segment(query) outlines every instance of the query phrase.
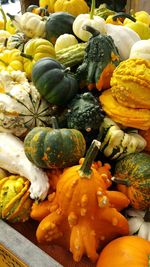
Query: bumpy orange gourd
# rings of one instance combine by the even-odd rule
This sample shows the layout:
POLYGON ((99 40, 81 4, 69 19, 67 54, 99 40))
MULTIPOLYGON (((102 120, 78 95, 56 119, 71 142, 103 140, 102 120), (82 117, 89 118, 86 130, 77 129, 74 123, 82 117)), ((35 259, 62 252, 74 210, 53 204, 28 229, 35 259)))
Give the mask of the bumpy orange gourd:
POLYGON ((111 86, 112 94, 121 105, 132 108, 149 109, 150 109, 150 61, 148 60, 135 58, 131 58, 121 62, 118 67, 114 70, 111 80, 111 86))
POLYGON ((57 184, 56 195, 53 192, 49 207, 50 214, 41 221, 37 229, 36 235, 39 242, 53 242, 61 245, 65 245, 72 252, 74 260, 78 262, 80 261, 83 255, 87 255, 92 261, 96 261, 98 257, 97 249, 102 247, 115 237, 128 234, 128 223, 126 219, 115 207, 116 203, 120 202, 118 209, 122 209, 128 206, 129 202, 128 198, 115 192, 108 191, 107 189, 111 184, 110 177, 111 177, 109 164, 102 166, 103 172, 101 173, 99 166, 95 165, 91 167, 92 162, 96 155, 101 144, 96 140, 94 140, 91 145, 82 164, 67 168, 63 172, 57 184))
POLYGON ((150 242, 142 238, 135 236, 125 236, 116 239, 112 241, 106 246, 105 247, 100 254, 99 260, 98 261, 96 267, 127 267, 125 266, 132 267, 149 267, 150 265, 150 242), (111 260, 111 265, 110 263, 111 260))

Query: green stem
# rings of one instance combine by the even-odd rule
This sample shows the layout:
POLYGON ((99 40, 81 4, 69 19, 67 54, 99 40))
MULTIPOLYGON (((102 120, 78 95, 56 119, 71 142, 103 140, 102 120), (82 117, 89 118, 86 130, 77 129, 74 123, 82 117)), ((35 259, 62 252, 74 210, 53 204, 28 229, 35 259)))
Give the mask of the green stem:
POLYGON ((30 55, 26 54, 22 52, 21 51, 20 55, 25 58, 32 60, 34 58, 30 55))
POLYGON ((82 29, 87 31, 91 33, 93 37, 97 36, 101 33, 99 31, 92 27, 88 25, 84 25, 82 28, 82 29))
POLYGON ((93 19, 95 7, 95 0, 92 0, 91 8, 90 13, 90 19, 93 19))
POLYGON ((4 28, 2 29, 6 30, 6 26, 7 20, 6 15, 3 9, 2 8, 1 4, 0 6, 0 11, 2 15, 3 21, 4 19, 4 28))
POLYGON ((93 162, 96 157, 101 145, 101 144, 102 143, 97 140, 93 140, 87 152, 83 163, 79 171, 79 175, 84 178, 89 178, 89 180, 92 172, 91 167, 91 166, 93 162))
POLYGON ((111 18, 115 21, 119 18, 127 18, 134 22, 136 22, 136 19, 130 15, 123 12, 120 12, 116 14, 111 18))
POLYGON ((12 15, 8 13, 6 13, 8 17, 12 20, 15 20, 15 15, 12 15))
POLYGON ((148 208, 145 213, 144 218, 145 223, 146 222, 150 222, 150 208, 148 208))
POLYGON ((131 185, 130 184, 129 180, 125 179, 121 179, 113 176, 111 179, 111 180, 117 184, 121 184, 127 186, 127 187, 131 185))
POLYGON ((52 128, 55 129, 59 129, 58 123, 56 117, 54 116, 52 116, 51 119, 52 128))

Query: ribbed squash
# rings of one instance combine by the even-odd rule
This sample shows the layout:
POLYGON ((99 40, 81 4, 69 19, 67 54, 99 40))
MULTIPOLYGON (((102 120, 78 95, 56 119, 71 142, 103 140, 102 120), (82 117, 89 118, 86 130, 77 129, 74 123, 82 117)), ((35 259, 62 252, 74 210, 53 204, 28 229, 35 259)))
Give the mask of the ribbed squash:
POLYGON ((119 160, 118 161, 115 166, 114 176, 113 180, 118 184, 118 189, 122 192, 127 195, 127 196, 130 200, 132 206, 136 209, 140 209, 144 210, 149 208, 150 206, 150 155, 142 152, 140 153, 132 153, 126 156, 119 160))
POLYGON ((23 59, 20 55, 20 51, 17 49, 13 49, 11 50, 5 50, 1 53, 0 54, 0 71, 5 70, 10 71, 10 72, 14 70, 18 70, 22 71, 24 70, 23 63, 23 59))
POLYGON ((111 88, 113 96, 115 97, 120 104, 127 107, 145 109, 150 109, 150 64, 149 60, 132 58, 121 62, 118 67, 117 67, 113 73, 111 80, 111 88))
POLYGON ((26 44, 27 42, 29 39, 30 38, 27 38, 25 34, 21 32, 18 32, 18 33, 11 35, 8 39, 6 45, 8 49, 11 49, 16 48, 18 49, 22 52, 24 49, 25 42, 26 44))
POLYGON ((150 128, 150 110, 146 109, 133 108, 129 108, 122 105, 113 97, 111 88, 110 90, 109 88, 108 90, 104 91, 99 98, 101 104, 103 109, 109 117, 111 117, 114 121, 126 126, 139 129, 146 130, 150 128))
POLYGON ((48 11, 49 13, 53 13, 54 11, 54 5, 56 1, 57 0, 39 0, 39 3, 40 7, 45 8, 47 5, 48 7, 48 11))
POLYGON ((88 13, 89 11, 89 7, 86 2, 85 0, 69 0, 71 1, 65 0, 56 0, 55 4, 54 5, 54 12, 58 12, 60 11, 67 12, 75 16, 79 15, 80 14, 88 13))

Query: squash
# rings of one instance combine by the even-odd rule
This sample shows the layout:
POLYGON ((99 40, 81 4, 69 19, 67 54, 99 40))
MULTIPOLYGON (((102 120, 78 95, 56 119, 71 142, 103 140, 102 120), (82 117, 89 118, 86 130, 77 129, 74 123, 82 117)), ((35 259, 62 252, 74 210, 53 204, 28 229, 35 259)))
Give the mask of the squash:
POLYGON ((86 83, 89 90, 91 90, 95 88, 100 91, 103 89, 106 89, 110 87, 110 80, 113 72, 116 67, 120 62, 120 57, 117 49, 111 36, 103 35, 100 32, 89 26, 85 26, 85 30, 93 34, 92 35, 92 36, 88 42, 87 46, 86 46, 84 58, 82 65, 78 67, 77 71, 77 75, 82 83, 85 78, 85 83, 86 83))
POLYGON ((125 213, 127 217, 129 225, 129 234, 132 235, 136 235, 150 241, 150 211, 149 209, 145 211, 137 210, 129 208, 129 209, 126 210, 125 213))
POLYGON ((122 130, 114 121, 107 117, 104 117, 104 119, 99 128, 99 133, 98 138, 101 142, 101 150, 104 155, 112 160, 120 158, 128 154, 136 152, 141 152, 146 146, 146 140, 136 132, 138 131, 133 129, 128 129, 122 130))
POLYGON ((56 1, 57 0, 39 0, 39 6, 42 8, 46 8, 44 7, 48 6, 48 12, 50 13, 54 13, 54 5, 56 1))
POLYGON ((12 35, 10 33, 4 30, 0 30, 0 45, 1 43, 4 47, 7 42, 7 39, 12 35))
POLYGON ((63 34, 59 36, 56 41, 55 46, 55 52, 57 52, 63 49, 70 47, 70 46, 78 44, 78 40, 76 39, 74 35, 70 34, 63 34))
POLYGON ((135 43, 132 47, 130 53, 129 58, 142 58, 148 60, 150 60, 150 39, 146 40, 141 40, 135 43))
POLYGON ((29 84, 24 74, 19 71, 15 72, 12 72, 11 77, 8 72, 0 72, 0 87, 4 90, 3 93, 0 93, 0 131, 10 132, 17 136, 21 137, 26 135, 31 129, 37 126, 51 126, 50 118, 54 115, 56 110, 54 106, 50 106, 44 99, 42 99, 40 95, 36 89, 32 84, 29 84), (7 82, 4 81, 7 79, 7 82))
POLYGON ((77 15, 87 13, 89 12, 89 7, 86 2, 85 0, 69 0, 71 1, 65 0, 56 0, 55 4, 54 5, 54 12, 60 12, 58 11, 69 12, 67 13, 71 14, 75 16, 79 16, 77 15))
POLYGON ((115 98, 119 103, 120 104, 127 107, 138 109, 150 109, 150 63, 148 60, 142 59, 131 58, 129 59, 121 62, 114 72, 111 79, 111 87, 112 93, 115 98))
POLYGON ((99 129, 104 117, 102 113, 101 108, 98 101, 97 100, 90 92, 88 92, 81 94, 77 94, 70 103, 69 102, 68 109, 67 124, 69 128, 72 128, 80 130, 82 132, 91 132, 95 130, 99 129))
POLYGON ((96 267, 110 267, 110 258, 111 260, 111 267, 118 267, 116 266, 125 267, 127 266, 132 267, 144 267, 149 266, 150 248, 150 242, 139 237, 133 236, 124 236, 116 239, 112 241, 106 246, 105 247, 100 254, 96 267))
POLYGON ((128 224, 126 218, 115 207, 112 207, 112 203, 115 203, 116 196, 121 205, 121 209, 129 205, 129 200, 125 197, 118 198, 118 194, 107 190, 111 183, 109 179, 110 172, 107 167, 102 166, 101 175, 99 172, 96 168, 91 166, 100 146, 100 142, 94 140, 89 149, 84 160, 81 164, 73 166, 64 170, 57 184, 56 195, 52 194, 52 200, 50 200, 50 214, 45 217, 40 223, 36 232, 37 239, 39 243, 51 242, 63 245, 69 249, 73 255, 74 261, 79 262, 83 255, 87 255, 90 260, 96 261, 98 257, 97 248, 103 247, 109 241, 118 236, 128 234, 128 224))
POLYGON ((45 37, 45 22, 42 17, 36 14, 34 14, 30 12, 24 12, 26 13, 19 15, 21 14, 12 15, 8 13, 6 14, 9 16, 17 30, 24 33, 27 37, 31 38, 40 37, 42 38, 45 37))
POLYGON ((0 71, 5 70, 9 71, 10 72, 14 70, 18 70, 22 71, 24 70, 23 63, 23 59, 20 54, 20 51, 18 49, 14 49, 10 50, 7 49, 5 50, 1 53, 0 54, 0 71))
POLYGON ((22 55, 24 59, 23 61, 24 65, 24 70, 29 80, 31 80, 32 70, 34 65, 39 59, 47 57, 54 58, 55 58, 55 50, 53 45, 49 41, 42 38, 34 38, 36 39, 32 39, 27 42, 24 47, 24 52, 20 54, 22 55))
POLYGON ((26 136, 24 140, 24 148, 27 158, 37 166, 43 168, 49 169, 54 168, 63 168, 74 165, 78 162, 80 158, 84 156, 86 145, 85 140, 81 132, 75 129, 70 129, 66 128, 58 129, 54 118, 53 128, 47 127, 36 127, 29 132, 26 136))
POLYGON ((144 150, 145 152, 146 150, 149 154, 150 150, 150 128, 146 130, 139 130, 139 134, 146 140, 146 146, 144 150))
POLYGON ((8 37, 6 44, 6 47, 9 49, 13 49, 15 48, 20 50, 21 52, 24 51, 24 46, 27 42, 29 40, 24 33, 20 32, 17 33, 12 35, 8 37))
POLYGON ((140 153, 136 153, 136 152, 125 156, 121 159, 119 159, 115 165, 115 168, 113 181, 117 183, 118 187, 118 190, 126 194, 130 200, 131 204, 132 207, 136 209, 144 210, 150 207, 150 193, 149 195, 150 190, 150 155, 147 154, 142 152, 140 153))
POLYGON ((30 196, 32 199, 41 200, 45 199, 47 195, 49 188, 48 176, 46 174, 43 170, 37 167, 28 160, 25 154, 24 149, 23 143, 21 140, 10 133, 4 133, 0 132, 0 168, 1 168, 8 171, 9 173, 14 174, 18 174, 19 176, 27 178, 30 182, 29 193, 30 191, 30 196))
POLYGON ((103 3, 105 4, 101 4, 96 8, 94 10, 94 15, 98 16, 104 19, 105 19, 106 22, 107 20, 107 18, 112 15, 115 14, 115 11, 111 9, 107 8, 107 4, 103 3))
POLYGON ((143 130, 148 130, 150 127, 150 111, 149 109, 131 108, 126 107, 121 104, 113 97, 111 88, 110 90, 109 88, 108 90, 104 91, 99 97, 100 102, 102 106, 102 108, 107 115, 108 116, 113 120, 118 123, 119 123, 124 126, 127 127, 135 128, 143 130))
POLYGON ((92 35, 93 34, 89 31, 85 31, 84 27, 87 25, 88 26, 90 26, 104 34, 105 33, 106 33, 105 25, 105 21, 103 18, 94 15, 95 5, 95 0, 92 0, 91 5, 91 9, 90 13, 86 14, 81 14, 76 17, 73 23, 73 31, 76 36, 80 39, 85 42, 89 40, 89 39, 92 35))
POLYGON ((0 179, 0 218, 7 221, 12 222, 24 222, 29 219, 32 203, 33 201, 30 199, 29 194, 29 188, 30 184, 28 180, 26 178, 19 176, 12 175, 7 177, 0 179))
POLYGON ((73 34, 72 25, 75 18, 76 17, 66 12, 56 12, 51 14, 47 20, 45 25, 46 35, 46 39, 50 41, 53 44, 55 44, 56 41, 59 36, 66 33, 69 34, 73 34))
POLYGON ((40 7, 36 5, 29 5, 26 11, 27 12, 31 12, 35 14, 42 16, 40 17, 49 16, 48 7, 48 5, 47 5, 44 7, 40 7))
POLYGON ((7 19, 6 26, 6 32, 7 30, 10 34, 14 34, 18 31, 17 30, 11 19, 7 19))
POLYGON ((33 83, 39 92, 49 103, 59 105, 66 105, 76 94, 78 90, 78 83, 73 73, 72 73, 57 61, 51 58, 47 57, 39 60, 34 64, 32 72, 32 79, 33 83))

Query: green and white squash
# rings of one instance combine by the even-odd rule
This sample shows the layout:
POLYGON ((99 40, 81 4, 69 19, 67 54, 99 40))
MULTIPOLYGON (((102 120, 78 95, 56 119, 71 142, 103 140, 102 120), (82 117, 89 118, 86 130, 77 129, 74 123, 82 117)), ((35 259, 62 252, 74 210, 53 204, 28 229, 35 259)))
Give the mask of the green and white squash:
POLYGON ((20 32, 19 32, 15 34, 10 36, 7 41, 7 44, 6 45, 8 49, 12 49, 16 48, 20 50, 21 52, 24 51, 24 46, 27 42, 29 39, 24 33, 20 32))

